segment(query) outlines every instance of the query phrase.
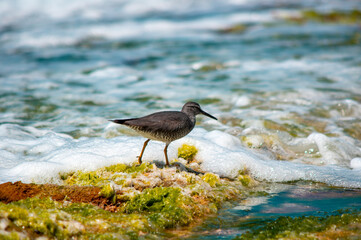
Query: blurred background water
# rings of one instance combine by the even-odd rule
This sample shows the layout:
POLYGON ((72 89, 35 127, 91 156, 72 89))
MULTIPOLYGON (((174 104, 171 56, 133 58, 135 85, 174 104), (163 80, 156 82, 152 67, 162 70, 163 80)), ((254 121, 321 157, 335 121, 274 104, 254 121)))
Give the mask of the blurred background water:
MULTIPOLYGON (((99 0, 82 1, 58 0, 51 1, 31 0, 2 0, 0 4, 0 98, 1 147, 0 168, 7 169, 29 160, 29 152, 13 146, 14 140, 29 127, 54 133, 70 135, 73 139, 90 138, 109 138, 121 135, 132 136, 132 132, 110 126, 107 119, 116 118, 138 117, 160 110, 179 110, 186 101, 198 101, 206 111, 219 118, 218 122, 199 117, 198 127, 208 131, 219 130, 238 137, 245 148, 274 160, 321 166, 335 166, 361 176, 361 2, 356 0, 304 1, 231 0, 221 1, 170 1, 158 0, 142 1, 120 0, 103 1, 99 0)), ((28 134, 35 138, 34 132, 29 130, 28 134)))

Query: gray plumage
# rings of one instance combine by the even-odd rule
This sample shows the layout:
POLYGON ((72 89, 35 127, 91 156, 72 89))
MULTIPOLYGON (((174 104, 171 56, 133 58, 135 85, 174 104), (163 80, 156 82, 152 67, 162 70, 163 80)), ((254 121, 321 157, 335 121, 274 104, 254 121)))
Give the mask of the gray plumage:
POLYGON ((183 137, 187 135, 194 128, 196 121, 196 115, 201 114, 205 115, 209 117, 218 120, 215 117, 205 112, 201 109, 199 104, 195 102, 187 102, 183 107, 181 111, 167 111, 157 112, 143 117, 137 118, 125 119, 121 119, 109 120, 115 123, 121 124, 131 128, 139 133, 143 136, 147 138, 144 144, 140 155, 138 159, 139 164, 141 164, 141 159, 145 148, 149 141, 152 140, 161 141, 167 143, 164 150, 166 161, 166 165, 170 166, 169 163, 167 153, 167 148, 169 144, 173 141, 183 137))

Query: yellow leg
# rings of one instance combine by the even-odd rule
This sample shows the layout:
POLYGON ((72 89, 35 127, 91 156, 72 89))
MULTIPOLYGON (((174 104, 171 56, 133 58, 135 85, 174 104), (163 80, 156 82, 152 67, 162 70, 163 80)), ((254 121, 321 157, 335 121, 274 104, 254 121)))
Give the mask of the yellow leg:
POLYGON ((144 143, 141 153, 138 159, 138 163, 141 164, 142 164, 142 160, 141 160, 145 149, 147 145, 150 140, 151 139, 147 139, 144 143))
POLYGON ((164 151, 166 162, 166 166, 169 166, 169 163, 167 154, 167 150, 169 143, 167 143, 164 149, 164 151))

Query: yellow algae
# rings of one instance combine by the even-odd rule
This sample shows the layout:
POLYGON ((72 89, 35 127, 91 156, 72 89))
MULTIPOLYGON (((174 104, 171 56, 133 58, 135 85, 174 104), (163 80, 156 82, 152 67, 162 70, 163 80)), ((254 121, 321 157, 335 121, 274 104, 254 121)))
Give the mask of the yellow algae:
POLYGON ((202 175, 202 180, 208 183, 211 187, 215 187, 219 182, 220 179, 219 176, 212 173, 206 173, 203 177, 202 175))
POLYGON ((182 146, 178 148, 178 157, 187 160, 189 162, 193 160, 198 151, 196 147, 192 145, 187 144, 183 144, 182 146))
POLYGON ((123 172, 127 169, 127 165, 125 164, 115 164, 117 165, 112 165, 104 168, 104 170, 112 173, 119 172, 123 172))

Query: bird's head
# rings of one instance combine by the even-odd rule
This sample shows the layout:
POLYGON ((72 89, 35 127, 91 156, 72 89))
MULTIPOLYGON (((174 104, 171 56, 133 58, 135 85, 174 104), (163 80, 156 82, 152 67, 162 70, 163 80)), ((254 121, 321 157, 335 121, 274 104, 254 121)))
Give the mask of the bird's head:
POLYGON ((201 114, 207 116, 216 120, 217 120, 217 118, 202 110, 199 104, 195 102, 187 102, 183 107, 181 111, 187 114, 188 115, 193 116, 197 116, 195 115, 201 114))

